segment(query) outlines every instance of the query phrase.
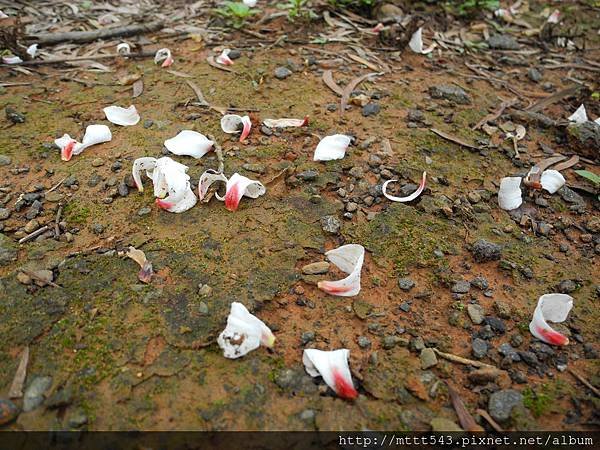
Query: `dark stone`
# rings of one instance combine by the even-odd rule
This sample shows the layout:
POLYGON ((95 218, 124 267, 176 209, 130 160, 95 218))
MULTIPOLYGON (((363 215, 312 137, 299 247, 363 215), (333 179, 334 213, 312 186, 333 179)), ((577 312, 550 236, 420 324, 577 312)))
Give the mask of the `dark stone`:
POLYGON ((242 54, 240 50, 235 49, 231 49, 228 55, 230 59, 234 60, 240 58, 242 54))
POLYGON ((415 286, 415 282, 409 278, 402 278, 398 280, 398 284, 400 288, 404 291, 409 291, 415 286))
POLYGON ((537 83, 541 81, 542 79, 542 75, 538 69, 534 68, 530 68, 527 73, 528 78, 532 81, 537 83))
POLYGON ((484 262, 488 261, 499 260, 502 255, 502 246, 495 244, 483 239, 480 239, 475 242, 472 247, 471 251, 475 260, 478 262, 484 262))
POLYGON ((472 342, 472 353, 475 358, 480 359, 486 356, 488 350, 488 346, 486 341, 479 338, 475 338, 472 342))
POLYGON ((301 341, 302 345, 305 345, 310 342, 314 341, 315 337, 315 333, 311 331, 306 331, 308 332, 303 332, 301 336, 301 341))
POLYGON ((481 290, 486 290, 489 288, 489 284, 486 278, 482 276, 478 276, 471 280, 470 284, 481 290))
POLYGON ((330 215, 321 218, 321 226, 324 231, 328 233, 335 234, 339 233, 341 226, 341 221, 337 217, 330 215))
POLYGON ((490 36, 488 40, 488 44, 492 49, 509 50, 520 50, 520 45, 513 36, 507 35, 495 34, 490 36))
POLYGON ((559 284, 557 288, 560 293, 567 294, 574 292, 578 287, 576 283, 572 280, 564 280, 559 283, 559 284))
POLYGON ((437 86, 433 86, 429 88, 429 93, 432 98, 440 99, 441 98, 453 101, 459 104, 470 104, 471 100, 467 93, 464 90, 457 86, 449 85, 439 85, 437 86))
POLYGON ((539 361, 535 354, 533 352, 525 351, 519 351, 518 353, 522 360, 527 364, 531 366, 536 367, 539 365, 539 361))
POLYGON ((315 181, 319 174, 318 170, 310 169, 296 174, 296 178, 298 178, 305 181, 315 181))
POLYGON ((469 282, 465 280, 458 280, 451 288, 451 292, 461 294, 465 294, 469 292, 471 286, 469 282))
POLYGON ((7 399, 0 399, 0 426, 11 422, 16 419, 19 413, 18 407, 11 401, 7 399))
POLYGON ((357 341, 360 348, 361 348, 365 349, 370 347, 371 345, 371 341, 368 337, 364 336, 359 336, 357 341))
POLYGON ((376 115, 380 112, 380 105, 376 103, 369 103, 362 107, 362 115, 365 117, 376 115))
POLYGON ((506 328, 504 322, 500 319, 496 317, 486 317, 485 319, 485 323, 489 325, 492 329, 494 331, 500 334, 504 334, 506 330, 506 328))
POLYGON ((126 197, 129 193, 129 189, 126 183, 124 182, 120 182, 118 186, 118 192, 121 197, 126 197))
POLYGON ((26 119, 24 115, 20 113, 10 106, 6 106, 5 109, 6 118, 11 122, 14 124, 23 123, 24 123, 26 119))
POLYGON ((488 407, 488 411, 492 418, 500 422, 503 422, 509 419, 513 408, 520 406, 523 406, 523 397, 521 393, 515 390, 507 389, 508 390, 503 390, 493 393, 490 397, 488 407))
POLYGON ((274 75, 277 79, 282 80, 292 75, 292 73, 288 68, 284 67, 279 67, 275 69, 274 74, 274 75))

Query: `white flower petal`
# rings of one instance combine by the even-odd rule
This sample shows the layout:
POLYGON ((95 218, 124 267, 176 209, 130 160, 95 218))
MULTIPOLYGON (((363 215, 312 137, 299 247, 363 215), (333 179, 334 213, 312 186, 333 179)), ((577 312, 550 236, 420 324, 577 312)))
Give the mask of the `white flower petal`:
POLYGON ((567 182, 561 173, 555 170, 550 169, 543 172, 541 176, 540 181, 542 188, 549 192, 551 194, 553 194, 561 188, 567 182))
POLYGON ((69 161, 73 154, 73 150, 75 146, 81 146, 81 144, 72 138, 68 134, 64 134, 62 137, 55 140, 55 143, 59 148, 61 152, 61 159, 64 161, 69 161))
POLYGON ((191 156, 195 158, 200 158, 210 151, 214 143, 202 134, 191 130, 183 130, 174 137, 166 140, 164 143, 165 147, 172 153, 178 155, 184 155, 191 156))
POLYGON ((0 9, 0 19, 5 19, 10 17, 2 11, 0 9))
POLYGON ((154 194, 157 198, 156 202, 159 207, 173 213, 180 213, 186 211, 196 205, 197 199, 192 190, 187 173, 188 167, 177 162, 167 157, 163 157, 158 160, 152 174, 154 186, 154 194))
POLYGON ((157 51, 155 55, 154 60, 155 64, 159 64, 162 60, 162 64, 161 67, 168 67, 173 64, 174 60, 171 53, 170 49, 166 48, 162 48, 157 51))
POLYGON ((498 202, 501 209, 508 210, 512 210, 518 208, 522 203, 522 197, 520 185, 521 183, 521 177, 506 177, 501 179, 498 195, 498 202))
POLYGON ((558 345, 567 345, 569 342, 568 338, 554 330, 548 325, 547 320, 556 323, 564 322, 573 306, 573 299, 570 295, 553 293, 543 295, 539 298, 537 306, 534 311, 533 318, 529 325, 530 331, 535 337, 549 344, 558 345))
POLYGON ((274 119, 266 119, 262 121, 264 125, 270 128, 279 128, 294 127, 298 127, 307 126, 309 121, 309 117, 305 115, 304 119, 294 119, 290 118, 274 119))
POLYGON ((336 134, 335 135, 327 136, 322 139, 317 146, 314 153, 314 161, 327 161, 341 159, 345 156, 346 151, 351 141, 351 139, 348 135, 336 134))
POLYGON ((344 272, 349 274, 346 278, 336 281, 322 281, 318 282, 318 288, 331 295, 348 297, 357 295, 360 291, 361 287, 361 272, 364 260, 365 249, 362 245, 354 244, 348 244, 326 252, 325 254, 328 260, 344 272))
POLYGON ((233 211, 237 210, 240 201, 243 196, 255 199, 265 194, 266 193, 266 189, 264 185, 258 181, 252 180, 237 173, 235 173, 227 180, 225 200, 225 205, 228 210, 233 211))
POLYGON ((105 125, 94 124, 86 127, 86 131, 83 138, 80 147, 76 146, 73 152, 75 155, 79 154, 86 148, 90 146, 110 141, 112 140, 112 135, 110 129, 105 125))
POLYGON ((584 105, 582 103, 579 108, 570 116, 568 118, 569 121, 577 124, 581 124, 587 122, 588 118, 586 110, 584 105))
POLYGON ((140 117, 134 105, 127 108, 123 108, 118 106, 110 106, 103 109, 107 119, 112 123, 123 126, 131 126, 135 125, 140 121, 140 117))
POLYGON ((151 262, 147 260, 144 252, 132 246, 129 246, 126 256, 130 258, 140 265, 140 270, 137 276, 139 280, 145 283, 150 283, 153 273, 153 268, 151 262))
POLYGON ((5 64, 19 64, 23 62, 23 61, 20 57, 16 56, 3 56, 2 58, 2 62, 5 64))
POLYGON ((27 48, 26 53, 30 55, 32 59, 36 56, 38 48, 38 44, 32 44, 27 48))
POLYGON ((137 188, 139 192, 143 192, 143 186, 141 178, 141 172, 146 171, 148 177, 152 179, 152 174, 157 162, 156 158, 150 157, 143 157, 135 160, 132 167, 132 175, 137 188))
MULTIPOLYGON (((227 177, 223 174, 215 171, 211 169, 209 169, 202 174, 199 181, 198 191, 199 195, 199 200, 203 201, 211 185, 216 182, 222 182, 227 183, 228 181, 227 177)), ((218 200, 223 201, 225 197, 220 197, 215 191, 215 196, 218 200)))
POLYGON ((243 304, 233 301, 227 321, 226 329, 218 336, 217 342, 223 350, 226 358, 234 359, 243 356, 261 345, 272 348, 276 339, 270 329, 259 319, 250 313, 243 304))
POLYGON ((121 55, 127 55, 131 53, 131 49, 129 44, 124 42, 120 43, 119 43, 116 48, 117 53, 121 55))
POLYGON ((550 14, 547 20, 548 23, 552 23, 555 24, 559 23, 561 14, 559 10, 557 9, 555 10, 554 10, 552 14, 550 14))
POLYGON ((251 8, 257 5, 257 0, 243 0, 243 3, 247 6, 251 8))
POLYGON ((227 48, 222 51, 222 53, 214 60, 219 64, 229 66, 229 65, 233 65, 234 63, 228 56, 231 51, 231 50, 227 48))
POLYGON ((241 116, 233 114, 225 114, 221 119, 221 125, 222 129, 225 133, 232 134, 237 133, 241 131, 240 142, 241 142, 249 135, 251 128, 251 121, 249 116, 241 116))
POLYGON ((382 192, 385 197, 390 200, 394 202, 409 202, 417 198, 423 191, 425 187, 426 183, 426 172, 423 172, 422 177, 420 184, 415 192, 408 196, 404 197, 398 197, 387 194, 387 185, 391 182, 395 182, 399 180, 388 180, 383 184, 382 188, 382 192))
POLYGON ((427 54, 432 52, 436 48, 436 44, 434 43, 429 47, 427 49, 423 49, 422 31, 422 26, 413 34, 409 43, 409 46, 412 51, 419 54, 427 54))
POLYGON ((335 391, 337 395, 343 398, 353 399, 357 397, 358 393, 354 387, 348 363, 349 353, 349 349, 340 349, 332 351, 323 351, 315 349, 305 349, 303 353, 303 363, 307 372, 310 376, 315 377, 320 375, 328 386, 335 391))

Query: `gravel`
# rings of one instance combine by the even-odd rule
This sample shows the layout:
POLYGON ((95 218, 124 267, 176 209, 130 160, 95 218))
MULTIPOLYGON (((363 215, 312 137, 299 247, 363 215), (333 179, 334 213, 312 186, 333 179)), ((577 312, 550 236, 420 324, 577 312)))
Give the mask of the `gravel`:
POLYGON ((523 397, 521 393, 515 390, 509 389, 505 389, 494 393, 490 396, 488 408, 489 413, 495 421, 503 422, 509 419, 513 408, 520 406, 523 406, 523 397))

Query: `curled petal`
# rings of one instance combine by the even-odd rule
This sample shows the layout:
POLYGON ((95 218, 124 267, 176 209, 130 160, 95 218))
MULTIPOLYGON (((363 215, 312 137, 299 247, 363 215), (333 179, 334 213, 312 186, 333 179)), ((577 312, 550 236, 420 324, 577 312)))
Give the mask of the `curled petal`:
POLYGON ((276 339, 273 334, 266 324, 250 313, 243 304, 236 302, 232 302, 230 312, 225 330, 219 335, 217 341, 219 345, 223 350, 226 358, 234 359, 243 356, 261 345, 272 348, 276 339))
POLYGON ((36 56, 38 48, 38 44, 32 44, 26 49, 26 53, 33 59, 36 56))
POLYGON ((61 159, 64 161, 68 161, 72 158, 73 152, 73 148, 77 145, 81 145, 77 141, 71 138, 68 134, 64 134, 62 137, 55 140, 55 144, 60 148, 61 154, 61 159))
POLYGON ((347 399, 353 399, 357 397, 358 393, 354 387, 348 363, 349 349, 340 349, 332 351, 323 351, 315 349, 305 349, 303 353, 303 363, 307 372, 310 376, 315 377, 320 375, 328 386, 335 391, 338 396, 347 399))
POLYGON ((383 184, 382 188, 382 192, 385 197, 392 201, 397 202, 409 202, 417 198, 423 191, 425 187, 426 183, 426 172, 423 172, 422 177, 420 184, 415 192, 408 196, 404 197, 397 197, 387 194, 386 190, 389 183, 399 181, 397 180, 388 180, 383 184))
POLYGON ((168 48, 162 48, 157 51, 155 55, 154 60, 155 64, 159 64, 162 60, 162 64, 161 67, 168 67, 173 64, 174 60, 172 57, 171 52, 168 48))
POLYGON ((568 118, 569 121, 574 123, 576 124, 580 124, 584 123, 588 121, 588 118, 586 110, 584 105, 582 103, 579 108, 570 116, 568 118))
POLYGON ((561 14, 559 10, 557 9, 555 9, 549 16, 547 20, 548 23, 557 24, 559 23, 561 14))
POLYGON ((225 200, 225 205, 228 210, 233 211, 237 210, 240 201, 243 196, 251 198, 258 198, 266 193, 266 188, 258 181, 253 180, 235 173, 232 177, 227 180, 225 200))
POLYGON ((137 188, 139 192, 143 192, 143 187, 141 179, 141 171, 145 170, 150 178, 152 178, 152 172, 156 165, 157 159, 150 157, 143 157, 135 160, 133 164, 132 171, 132 175, 137 188))
POLYGON ((18 56, 3 56, 2 58, 2 62, 5 64, 19 64, 23 62, 23 60, 18 56))
POLYGON ((227 114, 222 117, 221 121, 221 125, 222 129, 225 133, 232 134, 237 133, 241 131, 240 142, 241 142, 249 135, 251 128, 251 119, 247 116, 242 116, 231 114, 227 114))
POLYGON ((570 342, 567 337, 556 331, 548 325, 547 320, 556 323, 564 322, 573 306, 573 299, 570 295, 553 293, 543 295, 539 298, 537 306, 534 311, 533 318, 529 325, 530 331, 535 337, 549 344, 558 345, 566 345, 570 342))
POLYGON ((360 291, 361 287, 361 273, 365 251, 363 246, 356 244, 348 244, 325 253, 328 260, 344 272, 349 274, 346 278, 336 281, 322 281, 318 282, 318 288, 329 294, 344 297, 357 295, 360 291))
POLYGON ((166 157, 158 161, 153 173, 153 180, 155 189, 154 194, 157 198, 156 202, 159 207, 173 213, 180 213, 186 211, 196 205, 197 199, 191 188, 189 180, 189 175, 186 174, 187 167, 166 157))
POLYGON ((69 161, 73 155, 78 155, 86 148, 93 145, 109 141, 113 138, 109 128, 105 125, 89 125, 86 129, 82 142, 80 143, 73 139, 67 134, 64 135, 60 138, 55 140, 55 144, 61 149, 61 159, 65 161, 69 161))
POLYGON ((228 56, 231 50, 226 48, 222 52, 216 59, 217 64, 227 65, 226 66, 232 65, 235 63, 228 56))
POLYGON ((291 119, 287 118, 277 119, 266 119, 262 121, 264 125, 270 128, 276 128, 297 127, 308 126, 309 120, 309 116, 305 116, 304 119, 291 119))
POLYGON ((325 161, 341 159, 344 157, 351 140, 350 136, 339 134, 327 136, 322 139, 317 146, 313 157, 314 161, 325 161))
POLYGON ((508 210, 512 210, 518 208, 522 203, 522 197, 520 185, 521 183, 521 177, 506 177, 501 180, 498 195, 498 202, 501 209, 508 210))
POLYGON ((135 125, 140 121, 140 117, 134 105, 127 108, 123 108, 118 106, 110 106, 103 109, 107 119, 112 123, 123 126, 131 126, 135 125))
POLYGON ((126 256, 130 258, 139 264, 141 269, 138 274, 139 280, 145 283, 149 283, 153 274, 153 268, 151 262, 147 260, 144 252, 132 246, 130 246, 126 255, 126 256))
POLYGON ((385 25, 384 24, 380 22, 372 29, 372 32, 376 33, 380 33, 385 27, 385 25))
POLYGON ((202 134, 191 130, 183 130, 174 137, 166 140, 164 143, 165 147, 172 153, 178 155, 184 155, 191 156, 195 158, 200 158, 208 152, 209 152, 214 143, 202 134))
POLYGON ((432 52, 436 48, 436 44, 434 43, 429 47, 427 49, 423 49, 422 28, 419 28, 412 36, 409 45, 410 49, 414 52, 420 54, 427 54, 432 52))
POLYGON ((561 188, 567 182, 561 173, 555 170, 550 169, 543 172, 540 180, 542 188, 549 192, 551 194, 553 194, 561 188))
POLYGON ((119 43, 116 48, 117 53, 121 55, 127 55, 131 53, 131 49, 129 44, 124 42, 120 43, 119 43))
MULTIPOLYGON (((223 174, 215 171, 211 169, 209 169, 202 174, 199 181, 198 192, 200 202, 204 199, 211 185, 216 182, 222 182, 227 183, 228 181, 227 177, 223 174)), ((216 199, 223 201, 224 198, 215 193, 216 199)))

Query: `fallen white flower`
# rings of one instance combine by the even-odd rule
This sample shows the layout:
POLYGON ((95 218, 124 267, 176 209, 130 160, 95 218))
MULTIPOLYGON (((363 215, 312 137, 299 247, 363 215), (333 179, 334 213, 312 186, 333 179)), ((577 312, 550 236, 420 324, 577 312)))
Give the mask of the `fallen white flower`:
POLYGON ((233 114, 225 114, 221 119, 221 125, 222 129, 225 133, 232 134, 237 133, 241 131, 239 142, 243 142, 245 138, 249 135, 251 128, 251 121, 249 116, 241 116, 233 114))
POLYGON ((294 127, 298 127, 307 126, 309 122, 309 116, 305 116, 304 119, 294 119, 290 118, 274 119, 264 119, 263 124, 269 128, 279 128, 294 127))
POLYGON ((61 159, 64 161, 69 161, 73 155, 78 155, 86 148, 93 145, 109 141, 113 138, 110 129, 105 125, 89 125, 86 129, 84 136, 81 143, 72 138, 68 134, 64 134, 62 137, 55 140, 55 144, 61 149, 61 159))
POLYGON ((145 283, 149 283, 153 274, 153 268, 151 262, 147 260, 144 252, 132 246, 130 246, 126 254, 126 256, 138 263, 140 267, 140 270, 138 274, 138 279, 145 283))
POLYGON ((23 60, 18 56, 3 56, 2 58, 2 62, 5 64, 19 64, 23 62, 23 60))
POLYGON ((191 130, 183 130, 174 137, 166 140, 164 142, 165 147, 173 154, 183 156, 181 155, 191 156, 195 158, 200 158, 210 151, 214 143, 202 134, 191 130))
POLYGON ((360 291, 361 287, 361 272, 364 260, 365 250, 362 245, 354 244, 347 244, 324 253, 328 260, 342 271, 349 274, 346 278, 336 281, 321 281, 317 283, 318 288, 331 295, 348 297, 357 295, 360 291))
POLYGON ((550 23, 554 24, 558 24, 560 20, 560 16, 561 14, 559 10, 557 9, 555 9, 548 17, 547 22, 550 23))
POLYGON ((420 184, 415 192, 408 196, 404 197, 398 197, 387 194, 387 185, 391 182, 396 182, 399 181, 394 179, 392 180, 388 180, 383 184, 382 188, 382 192, 385 197, 390 200, 394 202, 409 202, 417 198, 423 191, 425 187, 426 183, 426 172, 423 172, 422 177, 420 184))
POLYGON ((227 65, 225 66, 233 65, 234 63, 228 56, 231 51, 231 50, 227 48, 222 51, 222 53, 214 60, 218 63, 222 65, 227 65))
MULTIPOLYGON (((199 200, 202 201, 205 197, 211 185, 216 182, 220 182, 227 183, 228 181, 227 177, 223 174, 212 169, 209 169, 201 175, 198 188, 199 200)), ((224 201, 224 197, 218 196, 220 195, 215 191, 215 196, 219 201, 224 201)))
POLYGON ((336 135, 327 136, 322 139, 317 146, 314 153, 313 161, 326 161, 342 159, 345 155, 347 148, 352 140, 349 136, 340 134, 334 134, 336 135))
POLYGON ((240 201, 243 196, 255 199, 265 194, 266 193, 266 189, 264 185, 258 181, 252 180, 235 172, 227 181, 225 199, 225 205, 228 210, 233 211, 237 210, 240 201))
POLYGON ((582 103, 577 110, 570 116, 568 118, 569 121, 577 124, 581 124, 587 122, 588 118, 585 106, 582 103))
POLYGON ((112 123, 122 126, 131 126, 135 125, 140 121, 140 117, 134 105, 129 106, 131 107, 125 108, 117 106, 110 106, 103 109, 107 119, 112 123))
POLYGON ((127 55, 131 53, 131 49, 129 44, 124 42, 123 43, 119 43, 116 48, 117 53, 121 55, 127 55))
POLYGON ((247 6, 251 8, 257 5, 257 0, 243 0, 243 3, 247 6))
POLYGON ((232 302, 229 316, 228 316, 226 328, 217 338, 218 345, 222 348, 226 358, 234 359, 243 356, 261 345, 270 348, 274 347, 275 337, 269 328, 259 319, 250 313, 243 304, 236 302, 232 302))
POLYGON ((164 157, 157 159, 149 157, 135 159, 132 169, 133 178, 139 191, 143 193, 143 187, 140 175, 141 171, 146 171, 146 175, 153 181, 154 195, 156 198, 156 204, 161 208, 174 213, 180 213, 186 211, 194 206, 198 200, 191 189, 189 178, 187 174, 188 167, 175 161, 168 157, 164 157))
POLYGON ((5 19, 10 17, 2 11, 0 9, 0 19, 5 19))
POLYGON ((562 174, 555 170, 550 169, 543 172, 541 176, 540 181, 542 188, 549 192, 551 195, 558 191, 561 187, 565 185, 566 181, 562 174))
POLYGON ((36 55, 38 50, 38 44, 32 44, 26 49, 26 53, 33 59, 36 55))
POLYGON ((436 48, 437 44, 435 42, 426 49, 423 48, 422 31, 422 26, 413 34, 409 43, 409 46, 412 51, 419 54, 427 54, 432 52, 436 48))
POLYGON ((349 349, 340 349, 332 351, 323 351, 315 349, 305 349, 303 353, 303 363, 308 374, 312 377, 321 376, 327 385, 340 397, 348 399, 353 399, 357 397, 358 393, 354 387, 348 363, 349 353, 349 349))
POLYGON ((174 61, 173 56, 172 58, 171 51, 167 48, 164 48, 160 49, 156 52, 154 60, 155 64, 159 64, 162 60, 162 64, 161 67, 168 67, 172 65, 174 61))
POLYGON ((569 344, 569 339, 565 336, 551 328, 546 321, 557 323, 564 322, 573 306, 573 299, 570 295, 553 293, 543 295, 539 298, 538 303, 534 311, 533 318, 529 326, 530 331, 532 335, 544 342, 549 344, 562 346, 569 344))
POLYGON ((505 177, 501 179, 498 195, 498 202, 501 209, 508 210, 517 209, 522 203, 522 195, 520 186, 521 184, 521 177, 505 177))

